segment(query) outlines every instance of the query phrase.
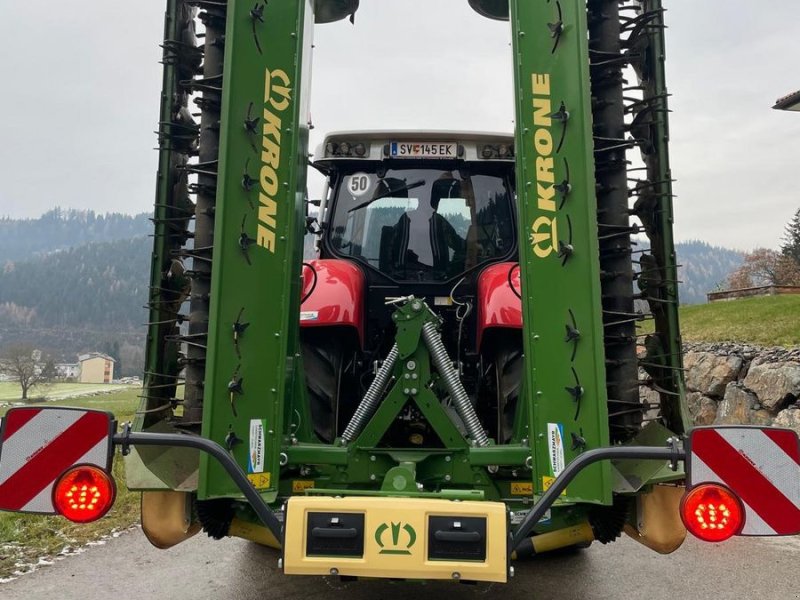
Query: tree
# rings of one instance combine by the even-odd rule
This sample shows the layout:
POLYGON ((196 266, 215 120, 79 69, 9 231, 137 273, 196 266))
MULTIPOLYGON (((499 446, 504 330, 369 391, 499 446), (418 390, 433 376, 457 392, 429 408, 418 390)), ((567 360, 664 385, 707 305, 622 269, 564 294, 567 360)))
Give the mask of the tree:
POLYGON ((40 353, 32 347, 27 345, 15 345, 6 349, 0 361, 0 370, 14 381, 18 382, 21 388, 23 401, 28 400, 28 393, 32 388, 48 382, 48 375, 51 370, 40 366, 35 358, 40 353))
POLYGON ((790 258, 800 267, 800 208, 795 213, 793 219, 786 225, 781 250, 783 256, 790 258))
POLYGON ((800 285, 800 263, 795 262, 792 258, 776 251, 764 248, 758 248, 745 256, 744 264, 730 275, 728 279, 728 289, 740 289, 750 287, 768 285, 800 285))

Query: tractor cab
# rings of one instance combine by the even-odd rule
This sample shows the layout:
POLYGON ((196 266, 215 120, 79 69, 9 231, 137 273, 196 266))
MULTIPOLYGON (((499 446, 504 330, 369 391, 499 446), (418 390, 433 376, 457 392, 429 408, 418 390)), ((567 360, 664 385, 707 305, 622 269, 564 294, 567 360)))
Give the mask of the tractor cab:
POLYGON ((321 246, 322 256, 353 260, 387 284, 429 283, 440 285, 461 277, 490 262, 512 258, 515 251, 513 196, 513 139, 508 135, 483 136, 447 133, 422 135, 388 133, 376 138, 374 133, 362 136, 346 134, 330 135, 322 147, 316 165, 328 174, 331 193, 323 218, 327 225, 321 246))
MULTIPOLYGON (((514 140, 510 134, 438 132, 349 132, 329 134, 317 151, 313 165, 328 177, 319 209, 318 258, 304 263, 304 290, 301 311, 301 331, 308 382, 317 432, 326 442, 335 438, 353 411, 334 398, 361 397, 359 381, 370 380, 372 365, 386 355, 395 340, 393 299, 413 296, 425 300, 443 321, 442 338, 449 353, 459 365, 463 380, 473 383, 472 397, 479 395, 480 353, 486 330, 498 325, 515 329, 521 325, 518 289, 511 289, 509 281, 518 286, 516 219, 514 183, 514 140), (342 394, 340 387, 349 379, 334 375, 335 363, 348 359, 331 356, 346 347, 351 357, 349 373, 355 373, 351 393, 342 394), (315 393, 326 378, 331 389, 315 393), (335 336, 337 348, 327 348, 335 336), (486 306, 491 296, 496 305, 486 306)), ((493 407, 491 421, 498 421, 493 407)))

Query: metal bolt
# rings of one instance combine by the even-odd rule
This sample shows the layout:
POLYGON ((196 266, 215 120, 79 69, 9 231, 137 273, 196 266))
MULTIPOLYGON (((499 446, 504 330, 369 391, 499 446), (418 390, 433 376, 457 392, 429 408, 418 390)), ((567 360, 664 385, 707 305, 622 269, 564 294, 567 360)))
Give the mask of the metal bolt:
POLYGON ((460 580, 461 576, 459 572, 453 572, 452 575, 452 579, 457 581, 460 580))
POLYGON ((411 391, 411 395, 416 395, 418 392, 417 388, 412 388, 411 391))
POLYGON ((298 439, 296 437, 292 437, 291 440, 291 444, 293 445, 297 445, 298 443, 298 439))
POLYGON ((406 366, 408 370, 413 370, 416 368, 416 364, 415 361, 411 360, 413 361, 408 361, 406 366))
POLYGON ((408 388, 404 388, 403 392, 405 395, 409 395, 410 393, 410 389, 408 388))
POLYGON ((330 574, 333 576, 337 576, 339 573, 338 569, 336 568, 331 568, 330 570, 330 574))
POLYGON ((415 312, 419 312, 422 308, 422 304, 418 301, 414 301, 412 304, 412 308, 415 312))
POLYGON ((487 468, 488 472, 493 474, 497 473, 499 469, 498 465, 489 465, 487 468))
POLYGON ((370 480, 373 481, 375 481, 377 478, 375 474, 371 474, 370 476, 370 480))
POLYGON ((415 373, 414 372, 411 376, 411 377, 413 380, 417 380, 418 379, 418 375, 415 373))
POLYGON ((447 482, 451 481, 451 475, 447 474, 444 478, 447 482))
POLYGON ((408 380, 411 379, 411 375, 409 373, 405 373, 404 375, 404 379, 408 380))
POLYGON ((377 458, 375 455, 372 455, 371 454, 370 459, 372 462, 376 462, 377 458))
POLYGON ((283 453, 280 453, 279 458, 279 463, 282 467, 289 463, 288 462, 288 458, 287 454, 283 453))
POLYGON ((281 558, 279 558, 277 562, 278 562, 278 568, 281 569, 283 568, 283 559, 281 558))
POLYGON ((451 462, 452 458, 450 455, 448 455, 445 457, 445 461, 447 462, 451 462))

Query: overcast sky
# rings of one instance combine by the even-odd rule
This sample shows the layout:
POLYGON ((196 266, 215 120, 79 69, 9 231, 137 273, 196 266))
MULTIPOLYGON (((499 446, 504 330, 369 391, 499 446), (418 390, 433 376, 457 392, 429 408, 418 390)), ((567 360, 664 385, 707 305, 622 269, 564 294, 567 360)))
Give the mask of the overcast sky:
MULTIPOLYGON (((31 218, 55 206, 134 213, 152 210, 156 156, 154 151, 161 73, 159 61, 163 21, 163 1, 75 0, 46 9, 38 2, 0 0, 0 14, 5 22, 0 47, 0 215, 31 218)), ((800 205, 800 114, 771 110, 775 98, 800 88, 800 11, 795 0, 770 0, 766 2, 672 0, 668 5, 668 82, 671 93, 672 166, 676 180, 676 237, 744 249, 779 246, 783 226, 800 205)), ((317 27, 313 96, 314 143, 331 130, 367 128, 422 128, 512 131, 513 125, 509 24, 486 20, 473 13, 465 0, 363 0, 354 27, 346 22, 317 27)))

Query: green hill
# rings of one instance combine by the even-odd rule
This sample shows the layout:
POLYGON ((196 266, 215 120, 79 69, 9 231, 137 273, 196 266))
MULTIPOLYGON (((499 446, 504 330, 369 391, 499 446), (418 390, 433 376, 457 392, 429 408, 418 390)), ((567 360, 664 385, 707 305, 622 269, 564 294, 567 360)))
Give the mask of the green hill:
POLYGON ((151 241, 146 236, 109 242, 90 243, 19 261, 7 261, 0 269, 0 349, 18 343, 30 344, 59 361, 74 362, 79 352, 100 351, 112 354, 119 362, 117 374, 122 376, 140 374, 141 370, 147 313, 143 306, 147 300, 151 241))
POLYGON ((729 341, 739 342, 763 346, 800 346, 800 295, 784 295, 780 296, 747 298, 701 305, 685 306, 680 309, 680 323, 684 341, 710 342, 729 341))

